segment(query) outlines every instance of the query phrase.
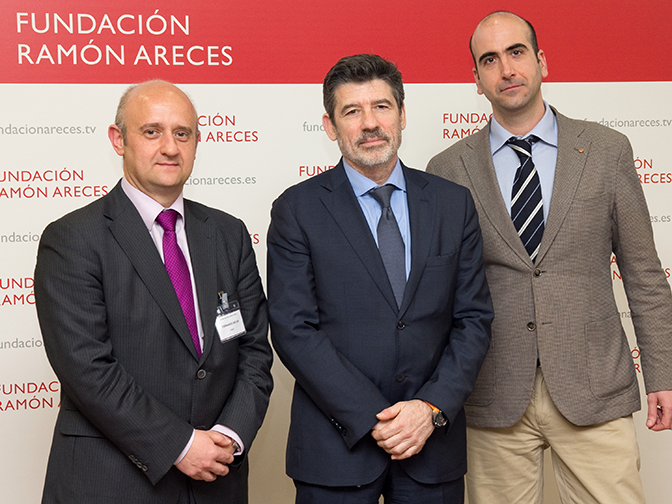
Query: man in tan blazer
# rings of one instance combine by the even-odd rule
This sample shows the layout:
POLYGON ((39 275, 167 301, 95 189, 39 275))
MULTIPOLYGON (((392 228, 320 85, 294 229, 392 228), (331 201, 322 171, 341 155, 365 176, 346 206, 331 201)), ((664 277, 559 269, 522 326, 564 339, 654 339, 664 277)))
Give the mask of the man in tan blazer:
POLYGON ((613 252, 623 280, 639 345, 648 400, 647 428, 655 431, 672 428, 672 296, 654 247, 650 218, 627 137, 595 123, 567 119, 542 100, 541 81, 548 73, 544 51, 539 50, 532 25, 512 13, 495 12, 480 22, 471 39, 476 87, 493 105, 493 117, 488 126, 431 159, 427 171, 469 187, 476 203, 484 239, 484 259, 495 310, 491 347, 466 408, 468 424, 468 491, 471 503, 541 503, 543 485, 543 451, 550 446, 562 503, 626 503, 645 502, 638 472, 639 456, 632 414, 641 408, 636 374, 613 294, 610 265, 613 252), (531 148, 521 148, 520 139, 531 137, 531 148), (517 145, 508 145, 509 137, 518 137, 517 145), (531 205, 527 215, 520 202, 531 205), (520 228, 514 219, 524 215, 520 228))

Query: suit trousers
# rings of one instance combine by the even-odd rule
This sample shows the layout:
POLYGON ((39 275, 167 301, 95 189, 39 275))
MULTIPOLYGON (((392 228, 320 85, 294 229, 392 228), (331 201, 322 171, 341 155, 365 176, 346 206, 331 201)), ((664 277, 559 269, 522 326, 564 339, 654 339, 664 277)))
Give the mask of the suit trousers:
POLYGON ((296 492, 296 504, 378 504, 380 496, 383 496, 385 504, 464 504, 464 479, 461 477, 456 480, 437 484, 423 484, 412 479, 403 469, 398 462, 392 461, 387 467, 381 476, 371 483, 364 485, 349 487, 331 487, 308 484, 295 480, 296 492))
POLYGON ((519 422, 508 428, 467 428, 468 469, 467 478, 467 489, 470 504, 542 504, 544 450, 550 447, 556 480, 562 504, 603 504, 636 504, 645 502, 639 471, 640 457, 632 415, 595 425, 580 427, 567 421, 552 402, 540 366, 536 375, 533 393, 528 408, 519 422))

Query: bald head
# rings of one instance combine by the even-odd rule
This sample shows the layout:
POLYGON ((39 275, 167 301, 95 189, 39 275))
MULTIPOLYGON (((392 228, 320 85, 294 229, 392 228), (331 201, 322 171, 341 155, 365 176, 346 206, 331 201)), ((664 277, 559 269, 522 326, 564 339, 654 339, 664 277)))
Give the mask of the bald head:
POLYGON ((133 86, 126 91, 120 100, 115 123, 108 128, 108 136, 116 153, 123 157, 124 176, 131 185, 155 200, 167 208, 180 196, 184 184, 192 172, 198 140, 198 128, 196 111, 191 101, 184 92, 172 84, 164 81, 157 80, 146 82, 133 86))
POLYGON ((184 100, 193 111, 193 127, 195 132, 198 132, 197 114, 193 105, 190 99, 185 93, 172 83, 162 80, 157 79, 144 82, 130 86, 121 97, 117 109, 115 117, 115 124, 121 132, 124 142, 127 142, 127 127, 126 112, 129 102, 136 101, 156 100, 157 98, 172 97, 178 100, 184 100))
POLYGON ((479 23, 471 39, 471 48, 474 59, 473 73, 478 93, 485 96, 492 105, 495 119, 512 134, 520 134, 529 132, 543 116, 545 108, 541 92, 542 80, 549 75, 544 51, 536 49, 536 38, 530 24, 520 17, 507 12, 499 12, 492 14, 479 23))
POLYGON ((539 51, 536 32, 531 23, 525 19, 515 14, 508 11, 496 11, 483 18, 476 28, 469 41, 470 50, 475 68, 478 68, 477 60, 479 56, 475 54, 473 42, 479 31, 497 25, 502 19, 506 19, 510 20, 514 19, 519 21, 525 25, 528 41, 532 50, 536 55, 539 51))

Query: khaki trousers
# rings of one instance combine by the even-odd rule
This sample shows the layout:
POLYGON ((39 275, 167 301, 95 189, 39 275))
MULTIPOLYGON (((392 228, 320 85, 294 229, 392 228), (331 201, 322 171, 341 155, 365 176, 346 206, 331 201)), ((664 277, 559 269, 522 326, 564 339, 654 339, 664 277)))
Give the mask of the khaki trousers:
POLYGON ((639 472, 640 458, 632 415, 595 425, 580 428, 566 420, 554 405, 544 381, 541 368, 538 368, 533 394, 529 405, 522 419, 510 428, 467 428, 468 471, 466 479, 470 504, 541 504, 543 493, 543 451, 550 446, 556 480, 562 504, 644 504, 645 500, 639 472))

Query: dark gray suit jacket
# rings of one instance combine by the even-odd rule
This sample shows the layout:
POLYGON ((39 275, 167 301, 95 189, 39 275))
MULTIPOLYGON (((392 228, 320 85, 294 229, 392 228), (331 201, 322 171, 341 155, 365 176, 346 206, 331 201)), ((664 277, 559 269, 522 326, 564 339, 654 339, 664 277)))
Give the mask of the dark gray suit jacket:
POLYGON ((485 265, 496 314, 492 329, 492 343, 475 388, 466 408, 469 424, 479 427, 507 427, 516 423, 525 412, 532 393, 538 354, 551 397, 563 416, 576 425, 592 425, 627 415, 641 408, 636 373, 613 293, 611 257, 615 254, 632 315, 647 391, 672 390, 672 299, 669 286, 656 253, 648 211, 641 186, 634 167, 631 146, 624 135, 595 123, 570 119, 556 112, 558 123, 558 154, 550 209, 536 264, 532 263, 519 238, 504 204, 490 155, 489 126, 433 157, 426 170, 468 187, 476 203, 483 232, 485 265))
POLYGON ((43 499, 44 503, 168 503, 184 499, 191 488, 198 503, 247 502, 247 465, 245 457, 265 414, 272 385, 270 370, 272 355, 267 339, 267 308, 248 232, 240 219, 185 199, 185 223, 204 332, 203 356, 198 358, 176 294, 156 248, 136 209, 118 184, 108 195, 52 223, 45 229, 40 243, 35 274, 35 290, 37 309, 47 355, 62 385, 62 400, 54 435, 43 499), (172 466, 190 438, 193 428, 208 429, 217 424, 226 425, 239 434, 247 448, 228 475, 210 483, 192 481, 172 466), (248 334, 231 342, 221 343, 214 326, 219 290, 240 303, 248 334))
POLYGON ((489 343, 492 309, 482 262, 482 239, 472 198, 466 189, 433 176, 404 167, 411 232, 412 264, 402 304, 398 309, 379 251, 341 163, 333 169, 287 190, 274 202, 268 238, 268 282, 272 340, 278 355, 296 379, 287 452, 287 474, 297 480, 326 486, 361 485, 377 479, 389 462, 390 456, 377 446, 370 434, 378 412, 397 402, 416 398, 428 401, 443 410, 450 422, 450 428, 436 429, 420 453, 402 462, 403 469, 418 482, 435 483, 450 481, 462 476, 466 470, 464 402, 470 393, 489 343))

